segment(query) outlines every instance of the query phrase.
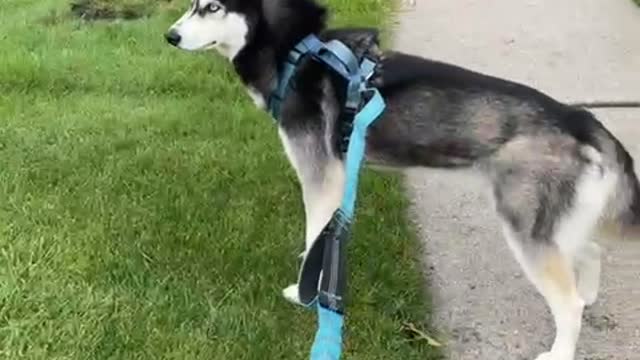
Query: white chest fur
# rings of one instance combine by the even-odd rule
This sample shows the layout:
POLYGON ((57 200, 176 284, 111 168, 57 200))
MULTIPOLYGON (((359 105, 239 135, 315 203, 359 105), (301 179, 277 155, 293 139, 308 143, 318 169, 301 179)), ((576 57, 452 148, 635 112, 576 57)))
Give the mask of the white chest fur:
POLYGON ((251 87, 250 86, 247 90, 248 93, 251 98, 256 106, 261 109, 265 109, 266 107, 266 102, 264 97, 260 92, 255 89, 251 87))

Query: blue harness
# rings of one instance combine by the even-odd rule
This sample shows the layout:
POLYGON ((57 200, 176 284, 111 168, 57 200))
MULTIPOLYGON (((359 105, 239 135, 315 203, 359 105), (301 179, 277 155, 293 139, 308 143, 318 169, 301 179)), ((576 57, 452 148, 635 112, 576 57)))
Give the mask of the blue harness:
POLYGON ((316 304, 318 313, 318 327, 311 353, 311 360, 339 360, 342 352, 342 332, 344 321, 344 297, 346 285, 346 260, 345 251, 354 215, 360 168, 365 154, 367 127, 380 117, 385 108, 385 103, 379 91, 368 83, 375 70, 375 63, 365 58, 360 62, 349 48, 336 39, 323 44, 315 35, 309 35, 298 44, 289 54, 276 88, 269 100, 269 110, 276 121, 281 113, 282 105, 290 85, 290 81, 301 59, 306 56, 324 64, 343 77, 348 82, 344 110, 349 114, 355 114, 346 152, 346 184, 341 205, 308 251, 300 270, 298 282, 300 300, 305 306, 310 307, 316 304), (367 102, 363 105, 366 94, 372 95, 367 102))

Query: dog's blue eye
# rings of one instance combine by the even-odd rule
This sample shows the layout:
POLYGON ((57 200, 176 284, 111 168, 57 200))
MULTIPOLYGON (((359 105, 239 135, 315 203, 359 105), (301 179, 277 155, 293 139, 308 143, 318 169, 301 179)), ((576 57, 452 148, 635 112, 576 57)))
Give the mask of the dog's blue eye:
POLYGON ((214 13, 220 10, 222 8, 220 7, 221 6, 211 3, 207 5, 206 5, 204 9, 206 12, 210 13, 214 13))

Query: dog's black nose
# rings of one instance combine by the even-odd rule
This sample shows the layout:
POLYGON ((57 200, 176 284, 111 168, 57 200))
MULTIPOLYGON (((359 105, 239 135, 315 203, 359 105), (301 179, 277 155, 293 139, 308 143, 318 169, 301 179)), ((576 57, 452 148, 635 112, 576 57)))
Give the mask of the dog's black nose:
POLYGON ((181 36, 174 30, 170 30, 165 36, 167 42, 174 46, 176 46, 180 43, 181 39, 181 36))

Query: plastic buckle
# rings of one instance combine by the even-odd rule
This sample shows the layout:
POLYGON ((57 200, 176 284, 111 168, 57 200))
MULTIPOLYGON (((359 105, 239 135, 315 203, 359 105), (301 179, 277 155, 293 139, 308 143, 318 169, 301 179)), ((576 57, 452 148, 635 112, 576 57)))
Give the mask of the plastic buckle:
POLYGON ((322 306, 339 314, 344 314, 344 299, 343 297, 325 290, 320 290, 318 294, 318 303, 322 306))

